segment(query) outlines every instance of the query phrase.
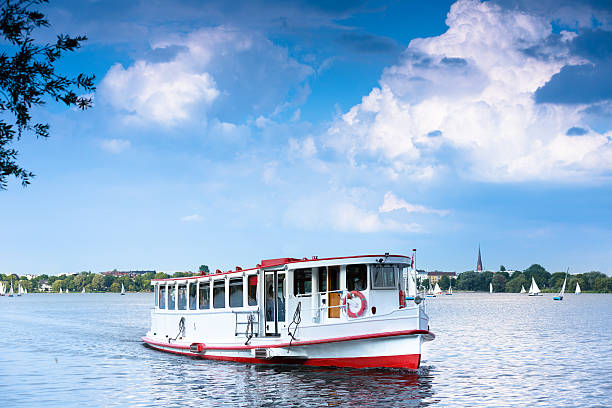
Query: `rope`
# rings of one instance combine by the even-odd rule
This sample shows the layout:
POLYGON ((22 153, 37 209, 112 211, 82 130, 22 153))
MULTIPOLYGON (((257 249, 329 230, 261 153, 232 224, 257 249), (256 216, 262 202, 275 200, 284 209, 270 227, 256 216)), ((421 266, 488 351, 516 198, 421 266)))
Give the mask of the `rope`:
POLYGON ((301 322, 301 300, 298 304, 294 313, 293 319, 291 323, 289 324, 288 329, 288 334, 291 338, 289 345, 289 347, 291 347, 292 341, 297 340, 295 337, 298 327, 301 322), (291 326, 294 325, 295 323, 295 327, 293 333, 291 333, 291 326))
POLYGON ((171 341, 175 341, 179 336, 184 336, 185 330, 185 319, 186 318, 182 317, 181 318, 179 321, 179 331, 176 336, 175 338, 169 338, 168 340, 169 344, 171 341))
POLYGON ((244 345, 248 345, 254 334, 254 317, 252 313, 248 315, 247 328, 246 333, 247 339, 244 345), (250 328, 250 332, 249 334, 249 330, 250 328))

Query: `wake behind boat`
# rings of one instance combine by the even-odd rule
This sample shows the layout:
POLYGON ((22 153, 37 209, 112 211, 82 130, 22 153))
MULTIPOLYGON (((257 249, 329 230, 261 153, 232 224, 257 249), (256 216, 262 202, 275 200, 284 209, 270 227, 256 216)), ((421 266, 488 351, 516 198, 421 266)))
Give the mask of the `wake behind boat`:
POLYGON ((256 267, 244 270, 238 267, 231 271, 193 277, 153 280, 155 299, 151 328, 142 341, 158 350, 206 359, 267 364, 290 364, 362 368, 377 367, 417 369, 420 364, 422 342, 434 340, 435 335, 429 331, 424 299, 418 296, 412 301, 406 302, 404 292, 406 288, 402 272, 411 266, 410 257, 385 254, 319 259, 299 259, 287 258, 263 260, 256 267))

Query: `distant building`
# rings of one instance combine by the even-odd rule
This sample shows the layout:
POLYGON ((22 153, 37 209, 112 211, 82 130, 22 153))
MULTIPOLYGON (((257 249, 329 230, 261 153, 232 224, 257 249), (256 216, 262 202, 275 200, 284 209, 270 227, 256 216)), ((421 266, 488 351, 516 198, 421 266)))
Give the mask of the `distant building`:
POLYGON ((25 275, 28 280, 31 280, 37 277, 38 276, 40 275, 32 274, 27 274, 25 275))
POLYGON ((51 292, 52 288, 52 286, 48 284, 48 281, 43 281, 45 282, 41 282, 40 287, 40 291, 46 292, 44 291, 51 292))
POLYGON ((428 279, 428 272, 424 270, 416 270, 417 274, 417 279, 419 279, 421 281, 428 279))
POLYGON ((105 275, 118 277, 125 276, 134 277, 138 275, 142 275, 147 273, 151 273, 155 274, 156 272, 155 270, 137 271, 122 271, 112 270, 114 271, 101 272, 102 275, 105 275))
POLYGON ((440 280, 442 276, 446 276, 450 279, 456 279, 457 277, 456 272, 431 271, 433 272, 428 272, 427 277, 432 285, 434 285, 440 280))
POLYGON ((482 262, 481 259, 481 255, 480 246, 479 244, 478 253, 478 257, 476 269, 476 272, 482 272, 483 270, 482 262))

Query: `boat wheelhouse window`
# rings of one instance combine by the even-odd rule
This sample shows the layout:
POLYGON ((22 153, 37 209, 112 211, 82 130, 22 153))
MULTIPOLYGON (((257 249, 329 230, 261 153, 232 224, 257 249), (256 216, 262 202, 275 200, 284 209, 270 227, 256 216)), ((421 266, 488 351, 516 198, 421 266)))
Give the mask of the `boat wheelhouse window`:
POLYGON ((397 288, 395 268, 389 265, 373 265, 371 274, 372 288, 374 289, 395 289, 397 288))
POLYGON ((213 308, 225 308, 225 278, 220 280, 215 280, 213 284, 213 308))
POLYGON ((303 295, 312 293, 312 269, 308 268, 303 269, 296 269, 294 272, 294 295, 303 295))
POLYGON ((229 295, 230 295, 229 299, 230 307, 243 307, 243 278, 241 277, 239 278, 234 278, 230 279, 229 284, 229 295))
POLYGON ((165 309, 166 307, 166 285, 164 285, 159 287, 159 308, 161 309, 165 309))
POLYGON ((160 286, 156 285, 154 287, 154 299, 155 297, 154 303, 155 301, 155 307, 158 307, 159 303, 159 287, 160 286))
POLYGON ((197 290, 196 292, 197 286, 196 288, 197 283, 194 281, 195 282, 190 282, 189 287, 189 309, 192 310, 196 310, 196 304, 197 298, 196 300, 197 290))
POLYGON ((257 305, 257 275, 251 275, 249 276, 248 277, 248 304, 249 306, 253 306, 257 305))
POLYGON ((175 290, 176 286, 174 285, 169 285, 168 288, 168 309, 170 310, 174 310, 175 308, 175 290))
POLYGON ((346 279, 347 289, 350 291, 356 290, 357 291, 361 291, 366 290, 367 286, 367 266, 364 264, 359 264, 357 265, 347 265, 346 270, 346 279))
POLYGON ((178 288, 178 310, 186 310, 187 306, 187 290, 186 285, 179 285, 178 288))
POLYGON ((210 307, 210 287, 209 282, 200 282, 199 287, 199 309, 209 309, 210 307))

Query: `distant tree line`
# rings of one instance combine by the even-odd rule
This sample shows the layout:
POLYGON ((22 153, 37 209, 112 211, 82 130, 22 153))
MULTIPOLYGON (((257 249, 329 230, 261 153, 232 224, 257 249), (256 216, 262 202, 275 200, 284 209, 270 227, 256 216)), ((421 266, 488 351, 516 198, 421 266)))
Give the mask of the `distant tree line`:
MULTIPOLYGON (((557 292, 561 289, 566 273, 562 272, 551 273, 539 264, 534 264, 523 271, 516 271, 511 274, 501 265, 499 273, 489 271, 481 272, 467 271, 459 274, 457 278, 451 280, 446 276, 441 277, 439 285, 442 290, 447 290, 451 282, 453 289, 469 291, 489 291, 489 284, 492 283, 494 292, 508 292, 519 293, 522 285, 528 291, 533 277, 539 288, 544 292, 557 292)), ((612 293, 612 278, 598 271, 592 271, 568 276, 566 291, 573 292, 578 284, 583 292, 612 293)), ((429 288, 429 280, 427 279, 420 283, 425 288, 429 288)))
POLYGON ((59 292, 60 288, 64 291, 67 289, 72 292, 80 292, 85 288, 86 292, 120 292, 122 283, 128 292, 148 292, 152 290, 151 283, 151 279, 161 279, 201 275, 200 272, 195 273, 189 272, 177 272, 171 275, 161 272, 156 273, 150 272, 132 277, 128 275, 118 276, 114 276, 109 274, 93 273, 85 271, 75 274, 50 275, 42 274, 28 280, 25 275, 19 276, 15 274, 0 274, 0 279, 8 289, 12 280, 15 292, 19 284, 30 293, 37 292, 42 292, 42 284, 51 285, 51 292, 59 292))

